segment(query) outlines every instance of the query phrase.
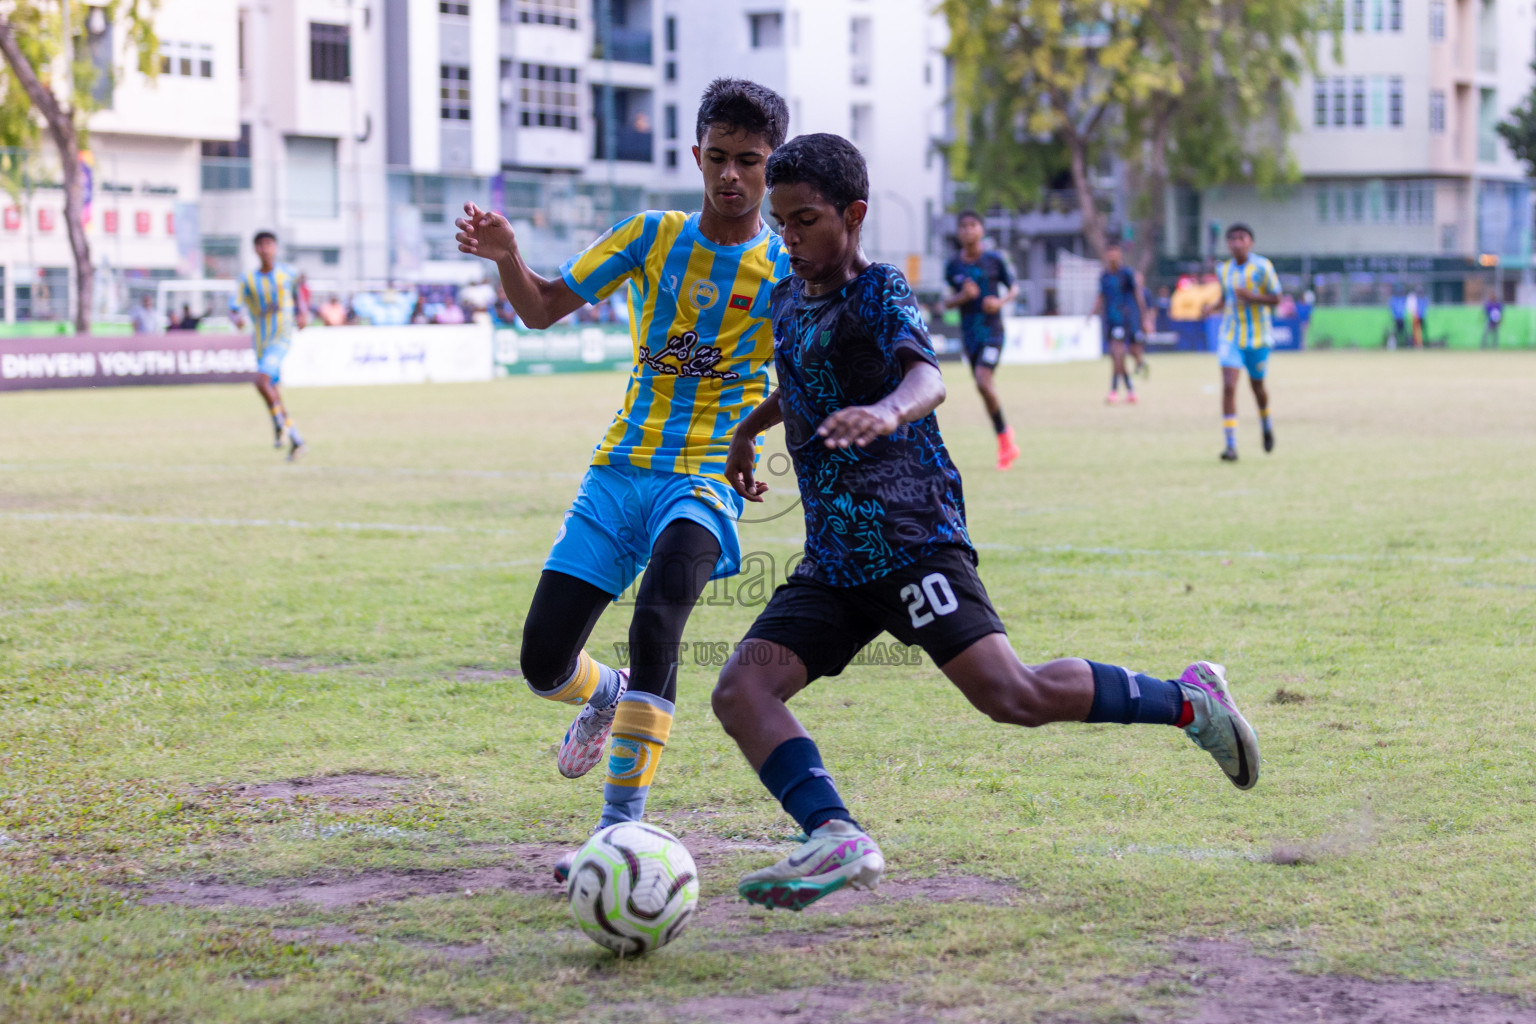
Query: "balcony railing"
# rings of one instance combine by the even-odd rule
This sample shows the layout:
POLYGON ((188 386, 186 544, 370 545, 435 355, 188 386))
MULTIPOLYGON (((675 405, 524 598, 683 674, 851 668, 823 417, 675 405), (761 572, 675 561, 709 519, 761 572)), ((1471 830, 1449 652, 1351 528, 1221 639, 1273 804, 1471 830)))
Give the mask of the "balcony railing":
MULTIPOLYGON (((654 132, 639 132, 632 129, 620 128, 614 134, 614 159, 619 161, 638 162, 651 162, 653 158, 653 148, 654 132)), ((594 129, 594 159, 601 160, 607 159, 606 144, 606 133, 599 122, 594 129)))
POLYGON ((252 188, 251 171, 251 160, 247 158, 231 158, 203 157, 201 161, 201 187, 203 192, 228 191, 247 191, 252 188))
POLYGON ((594 44, 593 57, 598 60, 609 59, 618 62, 644 64, 652 64, 653 34, 648 30, 624 29, 615 28, 605 33, 599 32, 594 44))

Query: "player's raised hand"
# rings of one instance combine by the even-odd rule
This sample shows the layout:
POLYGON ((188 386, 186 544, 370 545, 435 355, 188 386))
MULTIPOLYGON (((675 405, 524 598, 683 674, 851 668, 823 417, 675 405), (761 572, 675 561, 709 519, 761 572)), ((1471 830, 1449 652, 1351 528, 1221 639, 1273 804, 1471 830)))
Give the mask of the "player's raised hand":
POLYGON ((961 301, 968 302, 976 300, 980 295, 980 288, 975 280, 967 279, 959 291, 959 297, 961 301))
POLYGON ((823 438, 826 447, 844 449, 853 446, 863 447, 879 437, 894 433, 902 424, 897 414, 881 405, 849 407, 839 410, 826 418, 818 428, 817 434, 823 438))
POLYGON ((494 261, 498 261, 513 254, 516 250, 516 239, 511 225, 502 214, 482 210, 473 203, 465 203, 465 216, 455 220, 455 225, 459 230, 455 237, 460 251, 494 261))
POLYGON ((747 500, 759 503, 763 500, 761 496, 770 489, 767 483, 754 480, 755 466, 755 439, 737 436, 733 438, 728 453, 724 470, 726 479, 738 493, 747 500))

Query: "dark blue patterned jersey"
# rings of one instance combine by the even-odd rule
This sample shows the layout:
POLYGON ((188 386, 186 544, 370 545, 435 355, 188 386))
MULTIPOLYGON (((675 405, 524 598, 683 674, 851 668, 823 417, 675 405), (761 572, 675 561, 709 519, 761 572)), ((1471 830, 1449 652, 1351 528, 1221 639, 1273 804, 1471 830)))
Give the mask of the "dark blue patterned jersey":
POLYGON ((1103 303, 1104 323, 1111 327, 1133 327, 1140 330, 1140 312, 1137 301, 1138 287, 1134 273, 1128 268, 1123 266, 1117 271, 1105 270, 1100 276, 1099 290, 1103 303))
POLYGON ((978 298, 958 306, 961 316, 962 340, 968 348, 990 343, 995 344, 1005 334, 1001 313, 986 313, 982 306, 982 299, 1001 295, 1013 286, 1014 278, 1006 258, 999 252, 989 250, 983 252, 974 263, 963 258, 963 254, 952 258, 946 266, 945 275, 947 281, 957 293, 967 281, 974 281, 979 289, 978 298))
POLYGON ((975 559, 966 526, 961 477, 946 449, 933 413, 863 447, 828 448, 816 432, 826 417, 843 408, 875 404, 900 386, 906 362, 938 363, 908 282, 894 266, 875 263, 839 290, 820 296, 806 296, 799 276, 786 277, 775 287, 770 304, 776 370, 787 444, 794 464, 805 516, 806 538, 804 559, 795 571, 832 586, 851 586, 875 580, 948 546, 961 546, 975 559))

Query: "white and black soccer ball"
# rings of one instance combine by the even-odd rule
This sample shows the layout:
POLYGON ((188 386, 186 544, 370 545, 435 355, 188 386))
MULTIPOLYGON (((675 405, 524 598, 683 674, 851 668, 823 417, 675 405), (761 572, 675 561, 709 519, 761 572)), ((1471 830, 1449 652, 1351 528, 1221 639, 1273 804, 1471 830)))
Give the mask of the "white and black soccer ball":
POLYGON ((591 940, 623 956, 639 955, 664 946, 683 932, 695 909, 699 889, 697 868, 691 854, 676 838, 661 829, 643 823, 621 822, 595 833, 578 852, 569 873, 568 900, 578 924, 591 940))

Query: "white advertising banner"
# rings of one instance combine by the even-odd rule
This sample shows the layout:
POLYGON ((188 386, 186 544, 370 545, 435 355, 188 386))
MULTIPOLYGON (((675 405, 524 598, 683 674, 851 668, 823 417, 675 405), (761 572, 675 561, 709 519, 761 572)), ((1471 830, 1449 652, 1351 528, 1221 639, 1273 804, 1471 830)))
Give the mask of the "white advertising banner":
POLYGON ((485 381, 493 378, 493 331, 489 322, 458 325, 310 327, 297 332, 283 365, 282 385, 294 387, 485 381))
POLYGON ((1069 316, 1050 317, 1005 317, 1006 340, 1001 362, 1005 364, 1036 364, 1096 360, 1102 356, 1101 324, 1099 317, 1069 316))

